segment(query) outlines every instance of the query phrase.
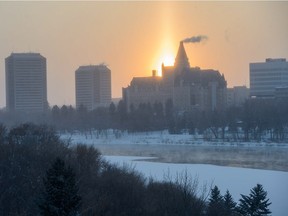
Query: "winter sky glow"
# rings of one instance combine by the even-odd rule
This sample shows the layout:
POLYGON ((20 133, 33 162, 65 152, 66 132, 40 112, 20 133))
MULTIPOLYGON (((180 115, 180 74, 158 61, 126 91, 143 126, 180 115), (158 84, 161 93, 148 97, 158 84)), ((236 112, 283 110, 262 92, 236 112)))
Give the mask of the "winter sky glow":
POLYGON ((50 105, 75 104, 75 85, 74 74, 76 69, 81 65, 107 63, 112 72, 112 97, 121 97, 122 87, 126 87, 134 76, 146 76, 151 75, 153 69, 159 70, 160 62, 171 64, 171 55, 175 57, 179 43, 183 39, 196 35, 206 35, 207 39, 199 43, 184 44, 191 66, 198 66, 204 69, 210 68, 218 70, 225 75, 229 87, 237 85, 249 85, 249 63, 263 61, 267 58, 288 58, 288 30, 287 26, 288 14, 288 2, 164 2, 132 2, 102 2, 96 1, 74 2, 58 1, 44 2, 0 2, 0 25, 1 29, 0 38, 0 107, 5 107, 5 58, 13 52, 40 52, 47 60, 48 101, 50 105))

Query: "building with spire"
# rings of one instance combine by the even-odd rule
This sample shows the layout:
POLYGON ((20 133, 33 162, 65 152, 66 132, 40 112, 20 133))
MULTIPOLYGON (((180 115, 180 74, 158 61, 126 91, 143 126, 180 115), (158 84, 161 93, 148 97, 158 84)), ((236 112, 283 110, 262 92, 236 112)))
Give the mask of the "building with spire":
POLYGON ((175 60, 174 66, 164 66, 162 63, 162 77, 155 76, 156 72, 153 72, 151 77, 143 77, 133 78, 130 84, 127 88, 123 88, 123 98, 129 111, 131 106, 137 107, 142 103, 151 103, 149 104, 160 103, 165 104, 167 100, 171 99, 173 101, 173 105, 176 111, 183 111, 198 110, 205 111, 222 110, 226 108, 226 96, 227 84, 223 74, 222 76, 218 71, 210 69, 206 70, 202 70, 198 67, 191 67, 182 41, 181 40, 175 60))
POLYGON ((181 41, 179 46, 177 54, 175 59, 175 63, 174 66, 176 70, 175 71, 176 73, 181 72, 184 70, 190 69, 190 65, 189 60, 186 53, 184 46, 182 41, 181 41))

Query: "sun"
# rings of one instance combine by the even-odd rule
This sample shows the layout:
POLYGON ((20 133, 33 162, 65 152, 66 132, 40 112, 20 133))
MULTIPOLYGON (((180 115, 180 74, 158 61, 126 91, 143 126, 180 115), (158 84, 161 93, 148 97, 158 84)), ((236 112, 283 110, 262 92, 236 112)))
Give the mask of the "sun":
POLYGON ((174 56, 172 54, 168 54, 164 56, 163 55, 162 62, 162 64, 163 62, 165 66, 173 66, 174 64, 174 56))
POLYGON ((173 44, 169 38, 168 38, 161 40, 161 44, 159 44, 159 48, 157 52, 156 50, 154 57, 153 58, 153 68, 157 70, 157 74, 158 76, 162 76, 162 64, 164 64, 164 66, 174 66, 175 59, 174 52, 175 51, 173 45, 173 44))
POLYGON ((164 66, 173 66, 174 64, 175 58, 174 60, 174 55, 171 53, 165 53, 159 58, 158 67, 158 73, 162 74, 162 64, 164 64, 164 66))

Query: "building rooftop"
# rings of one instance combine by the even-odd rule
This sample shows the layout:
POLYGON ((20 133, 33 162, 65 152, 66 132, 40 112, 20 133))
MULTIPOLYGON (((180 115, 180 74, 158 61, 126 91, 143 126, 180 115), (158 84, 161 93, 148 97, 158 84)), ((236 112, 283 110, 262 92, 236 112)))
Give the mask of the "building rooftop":
POLYGON ((267 57, 266 62, 286 62, 286 59, 284 58, 278 58, 274 59, 272 58, 268 58, 267 57))
POLYGON ((8 57, 7 58, 11 57, 15 58, 13 57, 20 58, 29 58, 34 57, 32 58, 38 57, 45 58, 39 53, 28 52, 26 53, 10 53, 12 54, 8 57))
POLYGON ((79 66, 79 68, 75 71, 78 72, 82 72, 80 73, 86 72, 101 71, 105 71, 103 72, 110 71, 110 70, 106 65, 102 64, 101 64, 99 65, 89 65, 79 66))

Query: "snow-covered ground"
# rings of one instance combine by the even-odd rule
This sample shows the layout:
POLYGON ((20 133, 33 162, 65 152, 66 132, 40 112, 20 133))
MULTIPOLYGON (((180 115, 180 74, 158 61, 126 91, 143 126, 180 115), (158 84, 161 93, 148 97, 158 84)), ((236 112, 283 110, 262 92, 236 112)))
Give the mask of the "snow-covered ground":
POLYGON ((161 162, 178 163, 209 164, 238 167, 242 167, 264 169, 283 171, 288 171, 288 144, 280 143, 268 143, 262 142, 258 143, 236 142, 226 142, 218 141, 208 142, 203 140, 201 136, 185 134, 177 135, 171 135, 166 131, 135 133, 130 133, 110 130, 106 130, 99 134, 95 131, 82 133, 76 132, 72 133, 61 134, 62 139, 69 139, 72 144, 82 143, 96 147, 101 153, 106 155, 143 156, 153 156, 158 158, 161 162))
POLYGON ((106 159, 112 163, 117 163, 120 167, 124 163, 133 167, 138 171, 144 174, 146 178, 152 177, 157 180, 163 180, 165 176, 169 173, 169 176, 174 177, 177 175, 187 171, 188 175, 193 178, 198 178, 200 186, 204 184, 204 183, 217 185, 223 194, 228 190, 229 190, 236 202, 240 199, 240 194, 248 195, 250 193, 250 189, 254 187, 258 183, 262 184, 264 188, 268 193, 268 197, 272 203, 270 207, 273 216, 283 216, 287 215, 288 209, 287 201, 288 199, 288 172, 284 172, 263 170, 242 168, 234 168, 211 165, 191 164, 180 164, 164 163, 144 161, 138 161, 142 157, 120 156, 105 156, 106 159))
POLYGON ((97 131, 87 131, 83 133, 78 132, 61 134, 61 137, 65 139, 70 139, 74 143, 84 143, 93 145, 98 144, 134 144, 132 145, 141 144, 139 145, 146 144, 157 145, 161 144, 170 145, 189 145, 214 146, 230 146, 253 147, 275 147, 288 148, 288 143, 254 142, 230 142, 218 140, 219 141, 212 141, 208 142, 204 141, 202 135, 180 134, 169 134, 167 130, 163 131, 146 132, 132 133, 128 133, 127 131, 111 130, 105 130, 100 133, 97 131))

